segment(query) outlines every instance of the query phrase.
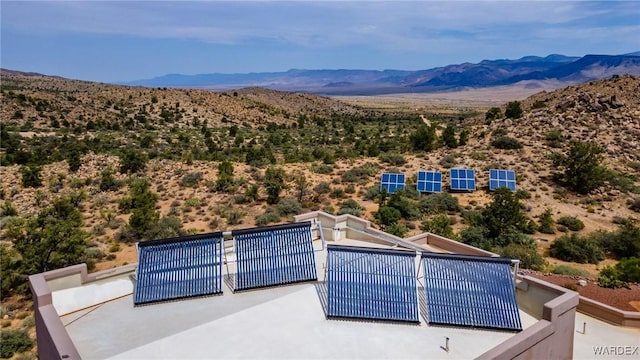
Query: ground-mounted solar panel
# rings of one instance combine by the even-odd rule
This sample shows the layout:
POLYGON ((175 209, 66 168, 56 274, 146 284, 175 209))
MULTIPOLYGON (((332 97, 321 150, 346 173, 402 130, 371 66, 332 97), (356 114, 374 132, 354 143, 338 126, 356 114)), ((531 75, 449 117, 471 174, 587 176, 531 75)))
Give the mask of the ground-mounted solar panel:
POLYGON ((332 318, 348 318, 382 320, 392 321, 419 322, 419 315, 416 284, 415 261, 416 252, 412 251, 379 249, 328 245, 327 250, 327 317, 332 318))
POLYGON ((423 253, 422 260, 423 264, 427 304, 428 320, 429 324, 462 326, 511 330, 523 330, 516 300, 515 288, 510 267, 510 259, 446 254, 423 253))
POLYGON ((231 231, 235 244, 236 259, 235 290, 241 290, 293 283, 313 280, 317 280, 316 266, 310 222, 297 223, 231 231))
POLYGON ((134 295, 134 305, 139 305, 184 298, 223 293, 222 264, 222 232, 177 238, 146 241, 138 243, 138 262, 134 295))
POLYGON ((442 173, 438 171, 418 171, 417 178, 417 182, 416 186, 418 192, 425 193, 438 193, 442 191, 442 173))
POLYGON ((490 169, 489 174, 489 185, 490 191, 494 191, 501 187, 506 187, 515 192, 516 190, 516 176, 515 171, 511 170, 494 169, 490 169))
POLYGON ((405 188, 405 174, 399 173, 383 173, 381 179, 381 191, 384 190, 389 193, 393 193, 397 190, 401 190, 405 188))
POLYGON ((472 169, 455 168, 450 170, 450 189, 456 191, 476 191, 475 171, 472 169))

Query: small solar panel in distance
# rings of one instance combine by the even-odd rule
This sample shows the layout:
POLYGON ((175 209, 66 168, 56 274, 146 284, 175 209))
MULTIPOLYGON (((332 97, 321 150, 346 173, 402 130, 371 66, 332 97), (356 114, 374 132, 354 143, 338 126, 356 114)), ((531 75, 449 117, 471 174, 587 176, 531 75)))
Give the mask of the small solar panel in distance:
POLYGON ((490 169, 489 176, 490 174, 489 185, 490 191, 494 191, 501 187, 506 187, 515 192, 516 190, 516 178, 515 171, 511 170, 494 169, 490 169))
POLYGON ((451 190, 458 191, 476 191, 475 174, 475 170, 471 169, 453 168, 455 169, 450 169, 450 186, 451 190))
POLYGON ((417 191, 427 193, 438 193, 442 191, 442 173, 438 171, 419 171, 417 175, 417 191))
POLYGON ((381 190, 385 190, 389 193, 393 193, 397 190, 401 190, 405 188, 405 175, 401 173, 383 173, 381 179, 381 190))

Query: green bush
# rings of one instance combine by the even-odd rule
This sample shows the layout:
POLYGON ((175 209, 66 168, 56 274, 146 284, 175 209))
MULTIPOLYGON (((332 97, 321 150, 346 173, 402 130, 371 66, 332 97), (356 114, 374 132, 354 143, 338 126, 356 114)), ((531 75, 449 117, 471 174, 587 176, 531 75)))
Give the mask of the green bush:
POLYGON ((420 200, 419 205, 420 211, 424 214, 436 214, 446 212, 458 212, 460 209, 457 198, 453 197, 451 194, 442 192, 444 193, 437 193, 428 195, 424 197, 420 200))
POLYGON ((407 234, 408 230, 406 226, 403 224, 395 223, 385 228, 385 232, 402 238, 403 237, 407 234))
POLYGON ((491 107, 485 114, 485 119, 487 124, 488 124, 493 120, 498 119, 502 117, 502 112, 500 108, 498 107, 491 107))
POLYGON ((277 203, 278 212, 283 216, 300 214, 302 212, 302 208, 301 204, 297 201, 293 199, 287 198, 283 198, 277 203))
POLYGON ((375 213, 375 217, 377 221, 381 224, 385 226, 389 226, 398 222, 402 216, 400 211, 395 208, 387 206, 383 206, 375 213))
POLYGON ((545 234, 554 234, 555 232, 555 223, 552 216, 552 210, 548 208, 540 215, 539 220, 539 222, 538 231, 545 234))
POLYGON ((640 222, 630 219, 624 220, 617 230, 613 232, 605 232, 601 231, 591 234, 591 237, 612 256, 619 259, 625 257, 640 257, 640 222))
POLYGON ((523 113, 523 111, 521 107, 521 103, 518 101, 512 101, 507 104, 505 111, 505 117, 511 119, 517 119, 522 117, 523 113))
POLYGON ((588 277, 589 273, 579 269, 566 265, 558 265, 551 269, 551 273, 555 274, 573 276, 577 276, 588 277))
POLYGON ((346 214, 350 214, 356 216, 360 216, 364 208, 354 200, 353 199, 349 199, 344 201, 340 204, 340 208, 338 213, 339 215, 346 214))
POLYGON ((616 288, 625 287, 628 285, 620 279, 620 275, 616 268, 611 266, 605 266, 600 272, 598 279, 598 286, 606 288, 616 288))
POLYGON ((585 226, 583 222, 575 217, 568 216, 564 216, 557 220, 558 224, 566 226, 569 230, 574 231, 578 231, 583 230, 585 226))
POLYGON ((517 140, 508 136, 502 136, 495 138, 491 143, 492 146, 499 149, 520 149, 523 147, 521 143, 517 140))
POLYGON ((184 187, 196 187, 201 179, 202 179, 202 173, 200 172, 191 172, 189 173, 184 175, 181 180, 180 184, 184 187))
POLYGON ((30 350, 33 346, 33 342, 27 333, 23 331, 15 330, 4 330, 0 332, 0 357, 5 358, 11 358, 14 354, 25 351, 30 350))
POLYGON ((529 191, 525 189, 518 189, 515 193, 516 198, 520 200, 529 199, 531 198, 531 195, 529 191))
POLYGON ((501 256, 520 260, 520 267, 537 271, 543 270, 547 262, 541 255, 537 253, 535 246, 526 245, 511 243, 509 245, 496 249, 501 256))
POLYGON ((439 162, 439 164, 444 168, 450 168, 454 167, 457 163, 455 156, 451 155, 445 155, 439 162))
POLYGON ((569 151, 567 155, 555 153, 550 156, 553 162, 554 166, 564 168, 564 172, 562 176, 567 185, 577 192, 583 194, 587 194, 603 185, 606 177, 606 169, 600 164, 603 158, 604 148, 594 143, 583 142, 571 139, 569 151))
POLYGON ((389 153, 384 153, 379 156, 379 159, 383 162, 387 163, 394 166, 398 166, 403 165, 407 163, 407 161, 403 156, 399 154, 389 153))
POLYGON ((377 174, 377 170, 372 164, 368 163, 361 166, 350 169, 346 171, 342 174, 342 181, 347 182, 352 182, 365 183, 369 181, 371 177, 377 174))
POLYGON ((432 218, 423 220, 421 224, 421 230, 427 232, 439 235, 451 239, 458 239, 452 228, 450 219, 447 215, 443 214, 438 214, 432 218))
POLYGON ((564 235, 554 241, 550 247, 550 255, 561 260, 580 263, 590 263, 597 264, 604 259, 604 252, 597 242, 592 240, 591 238, 581 237, 575 234, 564 235))
POLYGON ((620 280, 627 282, 631 282, 640 283, 640 258, 636 257, 629 258, 624 258, 620 260, 621 261, 614 266, 618 272, 620 280))
POLYGON ((257 226, 265 226, 271 223, 279 222, 281 218, 280 214, 275 209, 271 208, 267 208, 263 214, 256 216, 255 221, 257 226))

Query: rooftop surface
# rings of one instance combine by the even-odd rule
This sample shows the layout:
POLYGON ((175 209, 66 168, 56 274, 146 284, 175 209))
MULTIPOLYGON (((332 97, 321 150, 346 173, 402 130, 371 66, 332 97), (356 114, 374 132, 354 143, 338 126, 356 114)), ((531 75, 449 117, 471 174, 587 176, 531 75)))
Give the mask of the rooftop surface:
MULTIPOLYGON (((419 325, 353 320, 327 320, 325 314, 326 303, 324 282, 326 259, 326 250, 315 252, 319 281, 233 293, 226 283, 222 295, 133 307, 131 272, 79 287, 52 292, 53 302, 66 329, 82 357, 87 359, 194 358, 443 358, 474 358, 513 336, 515 332, 445 326, 429 326, 424 318, 424 296, 420 296, 421 320, 419 325), (446 337, 450 339, 448 352, 444 350, 446 337)), ((539 320, 520 309, 522 323, 524 330, 539 320)), ((346 239, 334 242, 341 245, 372 246, 370 242, 346 239)), ((314 241, 316 249, 322 248, 321 241, 314 241)), ((419 294, 423 294, 425 289, 419 288, 419 294)))

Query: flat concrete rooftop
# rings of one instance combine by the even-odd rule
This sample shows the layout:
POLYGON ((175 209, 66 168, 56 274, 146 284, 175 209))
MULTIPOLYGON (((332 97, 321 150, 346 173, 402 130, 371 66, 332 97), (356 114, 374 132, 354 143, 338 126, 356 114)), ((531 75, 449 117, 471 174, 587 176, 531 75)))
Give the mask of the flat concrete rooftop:
MULTIPOLYGON (((515 332, 455 327, 429 326, 422 317, 420 325, 350 320, 326 320, 323 302, 326 251, 320 251, 315 253, 319 281, 233 293, 226 283, 223 295, 161 303, 138 307, 133 306, 131 272, 81 286, 52 292, 53 303, 71 339, 84 359, 205 358, 348 358, 352 359, 365 358, 474 358, 516 334, 515 332), (446 337, 450 338, 448 353, 443 348, 446 337)), ((521 310, 519 310, 524 330, 539 320, 521 310)), ((371 246, 370 243, 349 239, 336 242, 344 245, 371 246)), ((424 308, 424 296, 420 296, 420 303, 424 308)), ((316 248, 323 247, 319 241, 315 241, 316 248)))

